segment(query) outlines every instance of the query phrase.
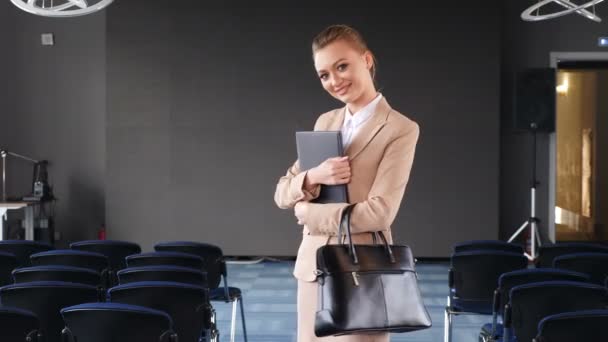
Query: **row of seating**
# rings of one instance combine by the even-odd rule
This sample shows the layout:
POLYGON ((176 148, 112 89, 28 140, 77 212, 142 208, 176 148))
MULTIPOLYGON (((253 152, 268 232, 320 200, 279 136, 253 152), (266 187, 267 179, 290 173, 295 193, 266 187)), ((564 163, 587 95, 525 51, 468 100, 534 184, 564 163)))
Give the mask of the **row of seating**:
POLYGON ((483 326, 480 333, 480 341, 569 341, 574 340, 603 341, 608 339, 598 328, 581 332, 577 329, 571 329, 557 340, 553 339, 547 340, 547 336, 553 334, 554 320, 573 322, 582 326, 580 315, 586 320, 595 322, 599 319, 608 320, 608 246, 588 243, 560 243, 539 247, 539 258, 530 266, 522 245, 494 240, 478 240, 459 243, 453 247, 449 277, 449 293, 445 313, 445 342, 451 342, 453 316, 469 314, 492 315, 492 322, 483 326), (569 340, 573 333, 578 337, 569 340))
POLYGON ((207 311, 205 305, 208 299, 204 288, 186 284, 165 282, 150 282, 136 283, 114 287, 108 291, 107 302, 102 302, 96 287, 75 283, 55 281, 51 282, 35 282, 10 285, 0 288, 0 298, 2 305, 0 312, 0 327, 3 333, 2 341, 13 342, 30 340, 49 342, 72 341, 156 341, 165 339, 176 342, 178 337, 182 341, 208 341, 207 311))
MULTIPOLYGON (((205 339, 218 338, 213 326, 215 320, 213 308, 206 304, 212 301, 233 302, 231 340, 234 341, 236 332, 235 315, 238 303, 240 306, 244 337, 247 342, 245 318, 241 293, 240 289, 228 286, 226 265, 221 249, 215 245, 185 241, 176 241, 160 243, 154 246, 155 252, 141 253, 141 249, 137 244, 123 241, 101 240, 82 241, 71 244, 68 250, 55 250, 51 247, 37 242, 21 241, 0 241, 0 259, 6 257, 6 263, 1 262, 0 278, 6 285, 11 279, 17 284, 6 286, 0 290, 33 286, 39 293, 42 286, 59 286, 58 281, 78 283, 82 286, 96 286, 98 301, 113 301, 112 294, 122 291, 151 292, 154 288, 170 292, 177 287, 182 291, 175 291, 176 296, 185 294, 184 288, 189 288, 198 293, 204 293, 205 301, 187 300, 183 303, 197 303, 199 311, 209 306, 207 317, 199 322, 212 322, 205 325, 205 339), (223 278, 223 286, 219 285, 223 278)), ((186 323, 180 313, 188 310, 169 310, 166 303, 155 302, 156 297, 166 300, 179 302, 178 297, 164 295, 144 296, 131 304, 152 308, 163 308, 174 313, 169 315, 176 323, 176 330, 182 341, 199 341, 191 333, 189 338, 182 336, 185 326, 197 327, 186 323)), ((109 307, 100 309, 107 315, 109 307)), ((201 315, 193 315, 197 320, 201 315)))

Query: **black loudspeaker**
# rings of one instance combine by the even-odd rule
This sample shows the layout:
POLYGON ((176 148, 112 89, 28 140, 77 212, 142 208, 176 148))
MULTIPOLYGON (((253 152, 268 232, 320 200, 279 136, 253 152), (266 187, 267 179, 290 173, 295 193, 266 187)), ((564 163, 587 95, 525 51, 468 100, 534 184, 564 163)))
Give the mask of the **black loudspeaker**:
POLYGON ((539 132, 555 132, 556 103, 556 69, 552 68, 532 68, 517 73, 515 83, 515 93, 514 122, 515 130, 533 130, 534 128, 539 132))

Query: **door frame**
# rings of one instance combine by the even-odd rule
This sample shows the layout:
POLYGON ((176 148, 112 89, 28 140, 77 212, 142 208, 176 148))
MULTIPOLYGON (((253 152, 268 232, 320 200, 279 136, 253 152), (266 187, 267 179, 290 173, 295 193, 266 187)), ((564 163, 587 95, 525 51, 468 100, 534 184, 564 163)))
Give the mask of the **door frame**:
MULTIPOLYGON (((547 226, 549 239, 554 243, 556 242, 555 220, 556 188, 556 132, 551 132, 549 135, 549 151, 548 155, 549 159, 548 192, 548 222, 547 226)), ((550 52, 549 61, 550 67, 555 69, 557 74, 557 69, 558 63, 563 61, 574 62, 600 61, 604 62, 608 62, 608 52, 597 52, 593 51, 589 52, 569 52, 560 51, 556 52, 550 52)), ((557 130, 557 120, 555 120, 557 130)))

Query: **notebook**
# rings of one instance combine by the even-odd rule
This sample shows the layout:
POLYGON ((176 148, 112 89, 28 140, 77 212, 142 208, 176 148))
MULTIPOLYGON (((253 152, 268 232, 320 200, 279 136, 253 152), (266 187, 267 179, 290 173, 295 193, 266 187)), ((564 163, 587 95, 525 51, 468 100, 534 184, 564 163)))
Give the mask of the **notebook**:
MULTIPOLYGON (((341 131, 296 131, 296 137, 297 153, 301 171, 308 170, 320 164, 328 158, 343 156, 344 154, 342 143, 341 131)), ((347 184, 339 184, 337 185, 321 185, 320 193, 319 197, 311 201, 315 203, 348 203, 347 184)))

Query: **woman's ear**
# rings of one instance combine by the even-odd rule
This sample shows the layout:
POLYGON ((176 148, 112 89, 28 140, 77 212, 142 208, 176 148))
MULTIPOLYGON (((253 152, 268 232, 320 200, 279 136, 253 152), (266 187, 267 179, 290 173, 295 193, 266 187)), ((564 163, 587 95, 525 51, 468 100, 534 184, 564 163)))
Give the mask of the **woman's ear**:
POLYGON ((373 66, 373 64, 374 62, 372 53, 369 50, 364 53, 364 59, 366 64, 366 68, 370 71, 373 66))

